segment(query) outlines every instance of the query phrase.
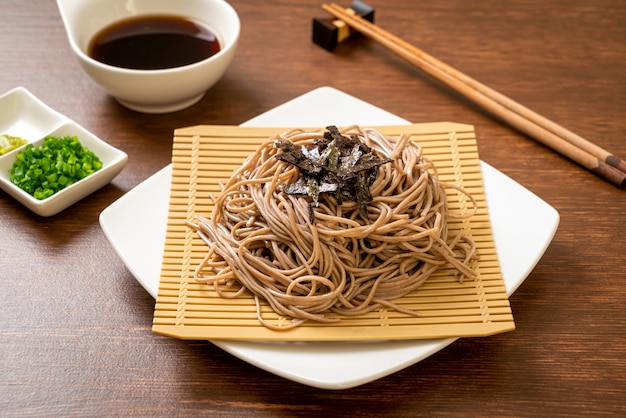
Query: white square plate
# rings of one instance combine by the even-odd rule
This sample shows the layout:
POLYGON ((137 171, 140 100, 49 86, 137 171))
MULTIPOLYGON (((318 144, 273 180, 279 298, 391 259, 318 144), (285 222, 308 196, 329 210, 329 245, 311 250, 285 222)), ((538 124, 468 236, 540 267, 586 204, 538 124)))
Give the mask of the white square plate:
POLYGON ((50 216, 54 215, 107 184, 121 171, 127 161, 127 155, 122 151, 111 146, 73 121, 48 107, 24 88, 18 87, 0 97, 0 135, 6 134, 23 138, 36 147, 42 144, 45 136, 77 136, 82 145, 86 147, 99 157, 103 164, 102 168, 96 172, 43 200, 38 200, 11 182, 9 171, 15 162, 17 153, 21 150, 23 146, 8 153, 0 156, 0 187, 10 195, 31 210, 41 216, 50 216))
MULTIPOLYGON (((367 383, 407 367, 429 356, 454 342, 456 338, 449 339, 358 342, 287 342, 211 341, 217 346, 237 357, 269 372, 300 383, 324 389, 344 389, 367 383)), ((553 237, 559 222, 558 212, 531 192, 487 164, 481 163, 485 188, 495 242, 507 291, 510 296, 524 280, 542 256, 553 237)), ((157 294, 167 218, 171 166, 167 166, 104 210, 100 217, 101 227, 114 248, 133 275, 154 298, 157 294)), ((372 105, 329 87, 321 87, 273 109, 241 125, 250 127, 351 125, 397 125, 409 122, 372 105)))

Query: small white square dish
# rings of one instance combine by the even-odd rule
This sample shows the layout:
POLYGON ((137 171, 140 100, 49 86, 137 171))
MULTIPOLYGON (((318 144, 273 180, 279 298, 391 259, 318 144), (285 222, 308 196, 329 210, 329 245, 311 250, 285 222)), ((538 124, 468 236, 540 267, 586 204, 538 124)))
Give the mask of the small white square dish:
POLYGON ((94 153, 102 162, 102 168, 86 177, 42 200, 37 199, 11 182, 9 172, 16 160, 18 154, 26 144, 0 156, 0 188, 35 213, 44 217, 53 216, 107 184, 124 168, 128 158, 126 153, 108 144, 70 119, 53 110, 39 100, 23 87, 19 87, 0 96, 0 135, 10 135, 25 139, 35 147, 41 146, 46 136, 62 137, 67 136, 76 136, 82 145, 94 153))

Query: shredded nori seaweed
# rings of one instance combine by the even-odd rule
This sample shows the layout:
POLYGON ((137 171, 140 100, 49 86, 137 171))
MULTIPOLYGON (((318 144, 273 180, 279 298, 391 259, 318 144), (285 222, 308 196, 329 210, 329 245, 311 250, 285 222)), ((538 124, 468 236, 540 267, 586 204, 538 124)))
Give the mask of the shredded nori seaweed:
POLYGON ((300 168, 300 177, 295 183, 284 185, 283 191, 288 194, 310 197, 310 205, 317 207, 321 193, 332 193, 339 204, 345 201, 353 201, 358 203, 361 214, 367 217, 367 204, 373 200, 369 189, 377 177, 378 166, 394 160, 387 158, 382 158, 371 148, 365 144, 355 134, 349 137, 342 135, 336 126, 328 126, 324 132, 323 139, 315 140, 313 145, 307 146, 296 145, 289 141, 276 140, 275 146, 283 152, 275 157, 300 168))

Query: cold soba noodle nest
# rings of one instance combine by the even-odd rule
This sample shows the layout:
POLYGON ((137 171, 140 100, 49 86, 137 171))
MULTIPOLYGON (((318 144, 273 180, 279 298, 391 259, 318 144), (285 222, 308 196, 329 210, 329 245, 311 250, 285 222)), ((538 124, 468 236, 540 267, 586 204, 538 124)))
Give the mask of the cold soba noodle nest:
MULTIPOLYGON (((289 131, 267 141, 235 171, 217 198, 210 219, 198 217, 197 224, 190 224, 210 247, 207 256, 195 272, 195 280, 212 284, 222 297, 235 298, 247 290, 254 295, 259 321, 269 328, 282 330, 295 327, 307 321, 330 322, 338 321, 338 315, 324 316, 328 312, 354 317, 385 306, 414 316, 419 314, 396 305, 393 301, 416 289, 438 268, 447 263, 455 268, 460 280, 475 274, 471 266, 476 257, 474 241, 462 232, 449 237, 447 219, 460 216, 449 213, 445 188, 454 188, 468 195, 456 185, 439 183, 434 165, 422 155, 421 147, 407 136, 387 137, 374 129, 352 127, 341 132, 331 125, 325 132, 289 131), (292 320, 284 326, 264 319, 261 314, 260 300, 266 301, 275 312, 292 320)), ((477 203, 469 196, 475 212, 477 203)))

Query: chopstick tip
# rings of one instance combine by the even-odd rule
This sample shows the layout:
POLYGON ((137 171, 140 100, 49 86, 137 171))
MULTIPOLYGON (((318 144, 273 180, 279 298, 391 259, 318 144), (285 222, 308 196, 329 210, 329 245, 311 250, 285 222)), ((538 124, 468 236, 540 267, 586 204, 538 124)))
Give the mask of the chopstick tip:
POLYGON ((626 174, 626 161, 620 158, 613 155, 608 155, 605 160, 606 164, 607 164, 613 167, 626 174))
POLYGON ((620 171, 619 169, 600 160, 598 160, 598 166, 590 171, 594 172, 597 175, 608 181, 618 187, 622 189, 626 189, 626 172, 620 171))

